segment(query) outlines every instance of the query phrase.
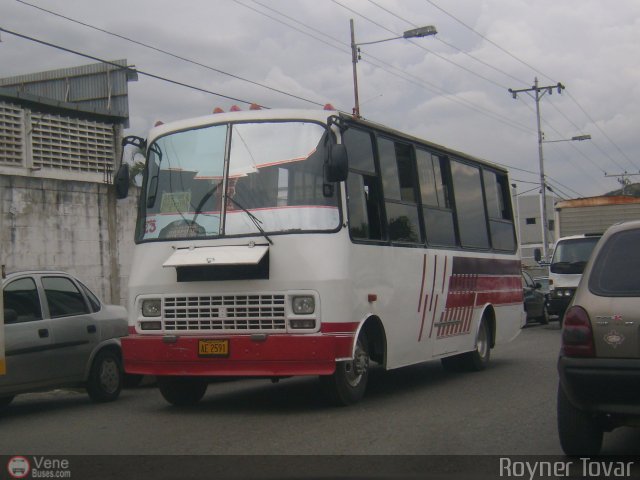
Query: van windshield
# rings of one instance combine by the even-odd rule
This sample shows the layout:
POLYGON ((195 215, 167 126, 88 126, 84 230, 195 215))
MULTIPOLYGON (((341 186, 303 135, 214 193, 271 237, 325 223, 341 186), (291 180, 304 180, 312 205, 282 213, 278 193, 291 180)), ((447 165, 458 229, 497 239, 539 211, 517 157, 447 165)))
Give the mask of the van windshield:
POLYGON ((556 245, 550 267, 550 272, 558 274, 582 274, 586 265, 595 246, 600 238, 599 236, 592 236, 582 238, 570 239, 559 241, 556 245))
POLYGON ((323 195, 324 178, 323 173, 326 128, 319 123, 296 121, 212 125, 173 133, 157 138, 149 148, 135 241, 196 238, 212 238, 224 236, 255 235, 261 231, 269 233, 334 230, 340 225, 337 195, 327 197, 323 195))

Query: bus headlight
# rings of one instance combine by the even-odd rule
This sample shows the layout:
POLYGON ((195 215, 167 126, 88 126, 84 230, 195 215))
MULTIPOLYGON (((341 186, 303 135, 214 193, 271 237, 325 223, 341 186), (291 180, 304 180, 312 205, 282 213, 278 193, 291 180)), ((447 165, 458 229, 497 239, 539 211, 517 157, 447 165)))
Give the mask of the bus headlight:
POLYGON ((161 299, 144 299, 142 302, 142 315, 145 317, 157 317, 161 316, 161 299))
POLYGON ((294 314, 298 315, 302 315, 313 314, 315 310, 315 300, 313 296, 296 296, 292 298, 292 310, 294 314))

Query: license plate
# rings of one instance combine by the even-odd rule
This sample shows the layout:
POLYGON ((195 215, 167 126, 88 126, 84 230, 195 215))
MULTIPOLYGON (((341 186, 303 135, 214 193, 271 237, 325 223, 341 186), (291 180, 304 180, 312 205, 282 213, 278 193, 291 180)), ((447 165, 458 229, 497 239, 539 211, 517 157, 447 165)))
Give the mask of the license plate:
POLYGON ((199 340, 198 345, 198 355, 202 357, 225 357, 229 355, 229 343, 228 339, 218 339, 216 340, 199 340))

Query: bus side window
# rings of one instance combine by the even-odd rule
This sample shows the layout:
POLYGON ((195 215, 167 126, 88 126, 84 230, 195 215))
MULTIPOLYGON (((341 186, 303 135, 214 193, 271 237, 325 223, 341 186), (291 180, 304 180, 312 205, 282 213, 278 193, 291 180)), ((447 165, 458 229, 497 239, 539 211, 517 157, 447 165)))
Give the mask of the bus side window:
POLYGON ((413 243, 422 243, 422 237, 420 225, 420 219, 416 197, 417 186, 412 148, 409 144, 397 142, 381 136, 378 140, 378 150, 387 221, 387 230, 389 234, 389 238, 392 242, 413 243))
POLYGON ((342 140, 346 147, 349 159, 349 174, 347 182, 348 208, 350 234, 354 239, 375 240, 383 239, 382 220, 382 198, 380 190, 380 181, 376 172, 371 134, 353 127, 344 132, 342 140))
POLYGON ((485 207, 482 192, 481 172, 479 168, 453 159, 450 163, 451 169, 459 233, 462 247, 488 249, 489 245, 489 239, 485 207))
POLYGON ((418 148, 416 152, 417 167, 420 186, 423 213, 427 240, 430 245, 445 246, 453 246, 457 244, 452 210, 447 179, 446 159, 438 156, 428 151, 418 148))
POLYGON ((487 208, 492 245, 494 249, 498 250, 513 251, 516 247, 516 242, 514 225, 512 211, 510 207, 510 199, 507 176, 496 173, 485 169, 483 175, 487 208))

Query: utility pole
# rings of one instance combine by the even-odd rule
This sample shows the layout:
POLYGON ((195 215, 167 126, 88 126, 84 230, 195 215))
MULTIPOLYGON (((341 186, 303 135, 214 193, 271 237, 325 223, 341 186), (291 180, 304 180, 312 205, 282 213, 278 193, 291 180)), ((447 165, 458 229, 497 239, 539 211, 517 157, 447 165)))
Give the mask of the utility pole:
POLYGON ((632 176, 636 176, 640 175, 640 173, 629 173, 625 171, 624 173, 616 174, 609 174, 605 173, 605 177, 616 177, 622 188, 622 195, 626 195, 626 188, 632 183, 628 177, 632 176))
POLYGON ((546 209, 546 181, 544 172, 543 143, 543 133, 541 129, 540 101, 547 92, 550 96, 555 88, 559 95, 565 87, 560 82, 555 85, 540 87, 536 76, 534 82, 534 86, 530 88, 517 90, 509 89, 509 91, 516 100, 518 93, 526 93, 535 99, 536 105, 537 128, 538 138, 539 167, 540 177, 540 201, 541 223, 543 250, 543 260, 548 261, 548 225, 546 209))

